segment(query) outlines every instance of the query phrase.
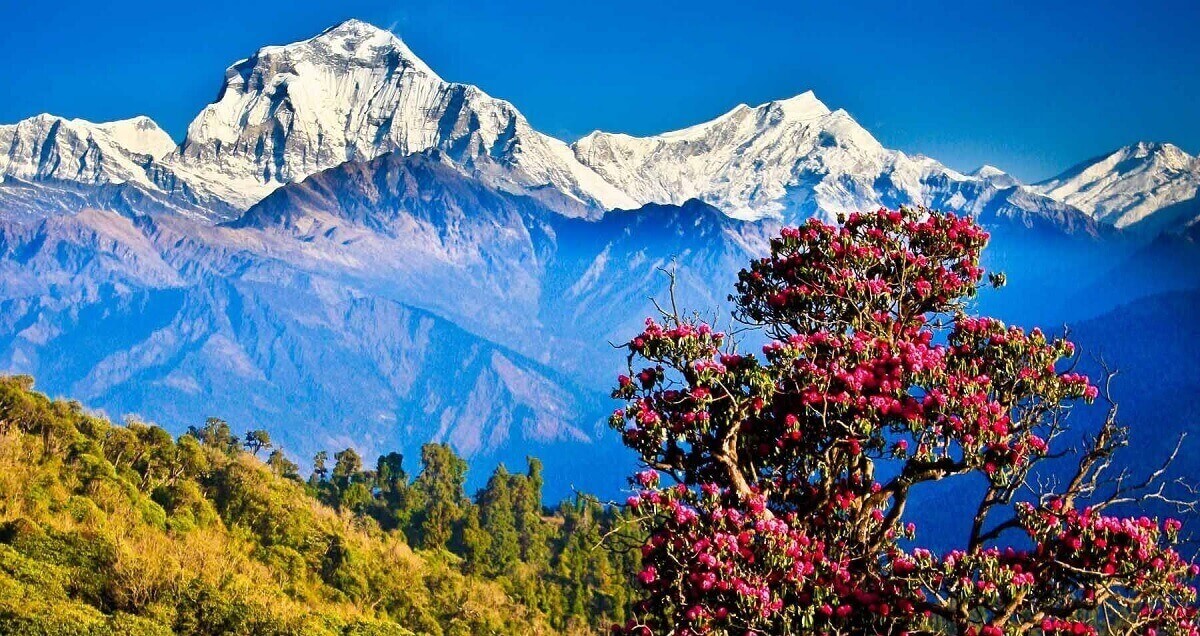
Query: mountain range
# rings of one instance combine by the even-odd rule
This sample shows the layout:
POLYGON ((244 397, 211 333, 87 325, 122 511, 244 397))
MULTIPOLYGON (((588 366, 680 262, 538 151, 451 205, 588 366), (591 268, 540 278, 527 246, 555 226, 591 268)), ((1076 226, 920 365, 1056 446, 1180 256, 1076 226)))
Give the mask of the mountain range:
MULTIPOLYGON (((1137 143, 1070 169, 1043 184, 1025 184, 991 165, 963 174, 930 158, 885 148, 844 110, 827 108, 812 92, 752 107, 744 104, 709 122, 647 138, 596 131, 570 144, 536 131, 514 106, 471 85, 444 81, 392 33, 352 19, 300 43, 266 47, 227 68, 217 99, 195 118, 179 145, 148 117, 99 124, 42 115, 0 128, 0 370, 35 374, 44 390, 77 398, 112 415, 154 413, 175 431, 217 414, 246 427, 263 426, 299 455, 352 445, 369 454, 444 439, 465 455, 514 463, 533 451, 546 459, 549 482, 615 491, 624 462, 604 428, 607 384, 624 362, 608 343, 622 341, 669 291, 664 270, 672 270, 677 303, 706 312, 719 312, 739 268, 762 250, 779 225, 882 206, 923 205, 975 216, 994 233, 988 264, 1008 271, 1013 289, 981 298, 981 306, 1009 319, 1090 325, 1087 334, 1103 334, 1104 317, 1163 295, 1200 289, 1194 268, 1171 266, 1197 261, 1200 160, 1169 144, 1137 143)), ((1189 321, 1188 302, 1172 302, 1149 314, 1157 321, 1189 321)), ((1185 364, 1171 343, 1159 343, 1162 355, 1185 364)), ((1184 424, 1156 422, 1157 432, 1178 432, 1184 424)), ((1200 386, 1190 369, 1182 386, 1200 386)))

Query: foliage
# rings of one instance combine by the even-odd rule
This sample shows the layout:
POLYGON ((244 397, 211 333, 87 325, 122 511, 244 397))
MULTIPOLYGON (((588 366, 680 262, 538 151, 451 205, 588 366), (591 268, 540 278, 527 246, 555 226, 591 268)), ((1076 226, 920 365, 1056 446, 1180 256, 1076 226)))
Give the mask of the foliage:
POLYGON ((983 275, 978 258, 989 236, 970 220, 914 208, 852 215, 839 227, 812 220, 802 227, 783 229, 768 254, 739 274, 735 317, 769 339, 760 356, 739 350, 729 337, 699 320, 667 312, 628 343, 630 374, 620 377, 614 396, 626 401, 611 422, 649 468, 633 479, 640 492, 627 502, 646 530, 635 615, 623 629, 633 634, 950 633, 978 635, 1095 633, 1101 623, 1113 634, 1197 634, 1195 591, 1188 582, 1197 572, 1172 549, 1178 522, 1105 517, 1103 508, 1128 496, 1120 487, 1105 493, 1100 474, 1125 437, 1112 416, 1082 454, 1077 471, 1062 487, 1025 496, 1034 465, 1048 456, 1072 401, 1094 401, 1099 391, 1087 378, 1061 368, 1074 354, 1071 342, 966 313, 983 275), (947 478, 976 480, 982 493, 964 548, 940 555, 915 546, 916 528, 904 515, 912 488, 947 478))
POLYGON ((30 377, 0 378, 0 634, 339 634, 343 635, 592 633, 612 620, 624 620, 629 588, 620 573, 637 567, 597 546, 600 536, 619 526, 618 511, 586 499, 565 503, 555 515, 541 509, 540 465, 532 459, 528 475, 511 475, 501 467, 473 502, 461 491, 467 464, 444 445, 425 446, 420 474, 410 483, 398 452, 382 456, 369 471, 352 448, 335 453, 332 471, 320 460, 310 480, 302 482, 296 465, 275 447, 263 463, 254 455, 273 447, 264 430, 236 436, 228 423, 214 417, 176 439, 160 428, 135 421, 120 426, 87 414, 77 402, 52 401, 33 391, 30 377), (504 533, 503 546, 483 540, 504 533))

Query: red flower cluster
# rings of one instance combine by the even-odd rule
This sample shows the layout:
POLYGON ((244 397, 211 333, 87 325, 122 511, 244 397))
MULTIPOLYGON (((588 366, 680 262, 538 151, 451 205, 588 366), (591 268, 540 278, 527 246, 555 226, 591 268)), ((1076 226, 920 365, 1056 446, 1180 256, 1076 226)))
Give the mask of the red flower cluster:
POLYGON ((1036 550, 982 546, 987 513, 1014 494, 1034 462, 1048 453, 1047 431, 1065 404, 1098 395, 1086 377, 1058 368, 1075 353, 1070 342, 965 314, 964 300, 974 295, 983 273, 977 262, 988 235, 969 219, 919 209, 851 215, 839 228, 813 220, 772 240, 770 254, 739 274, 736 317, 763 328, 770 339, 760 356, 735 350, 724 334, 705 324, 667 315, 664 325, 653 319, 628 345, 632 367, 613 392, 624 404, 610 422, 650 469, 634 477, 638 493, 627 501, 648 533, 637 581, 644 593, 635 619, 619 631, 642 634, 897 633, 950 629, 969 634, 1089 633, 1082 617, 1120 599, 1131 624, 1165 633, 1193 634, 1195 591, 1186 585, 1188 567, 1169 546, 1179 527, 1101 517, 1093 511, 1021 504, 1007 525, 1025 531, 1036 550), (906 552, 899 540, 914 538, 916 528, 902 519, 910 489, 920 483, 975 472, 985 475, 990 488, 968 548, 939 557, 919 548, 906 552), (877 462, 896 462, 888 480, 877 480, 877 462), (663 472, 677 483, 660 485, 663 472))
MULTIPOLYGON (((794 626, 807 625, 854 631, 869 628, 880 615, 904 619, 918 614, 916 586, 900 578, 876 580, 870 588, 864 587, 849 554, 817 537, 825 534, 804 526, 795 512, 776 517, 761 494, 740 501, 715 484, 705 484, 697 490, 681 486, 643 491, 628 502, 632 511, 661 520, 641 550, 644 564, 636 579, 651 594, 635 608, 643 614, 669 613, 673 616, 672 633, 682 635, 733 632, 749 615, 757 623, 794 626)), ((634 634, 648 628, 633 621, 625 627, 634 634)))

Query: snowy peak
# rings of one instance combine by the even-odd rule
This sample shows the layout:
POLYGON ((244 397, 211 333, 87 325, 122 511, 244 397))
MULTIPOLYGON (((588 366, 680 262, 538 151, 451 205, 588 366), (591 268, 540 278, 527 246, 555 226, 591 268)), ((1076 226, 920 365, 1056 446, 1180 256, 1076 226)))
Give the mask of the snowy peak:
POLYGON ((1200 185, 1200 159, 1169 143, 1138 142, 1079 165, 1052 179, 1034 186, 1037 190, 1053 198, 1075 206, 1102 222, 1121 228, 1132 227, 1159 229, 1189 222, 1200 215, 1200 205, 1196 201, 1200 185))
POLYGON ((1006 174, 1004 171, 994 166, 988 164, 984 164, 975 170, 967 174, 970 175, 985 178, 1006 174))
POLYGON ((574 144, 576 157, 642 203, 680 203, 695 197, 739 219, 777 217, 791 223, 812 216, 834 219, 839 213, 903 205, 922 205, 992 219, 1017 219, 1026 224, 1044 221, 1070 231, 1095 225, 1076 210, 1025 188, 1004 172, 987 165, 969 176, 951 169, 930 158, 887 149, 843 109, 831 110, 810 91, 789 99, 769 102, 753 107, 741 105, 715 119, 677 131, 646 137, 595 132, 574 144))
MULTIPOLYGON (((742 103, 724 114, 712 120, 679 130, 659 134, 657 138, 672 140, 691 140, 704 139, 716 131, 741 126, 748 123, 760 127, 771 123, 798 122, 822 117, 832 112, 815 95, 811 90, 791 98, 773 101, 754 107, 742 103)), ((606 134, 597 131, 588 136, 606 134)))
POLYGON ((1163 142, 1140 142, 1120 149, 1116 154, 1120 155, 1129 159, 1143 159, 1150 158, 1161 163, 1165 166, 1177 169, 1185 169, 1192 167, 1196 158, 1190 155, 1174 144, 1163 142))
POLYGON ((321 50, 331 57, 343 57, 375 65, 382 60, 389 60, 393 55, 403 60, 405 66, 415 71, 440 79, 434 71, 412 52, 402 40, 392 32, 356 19, 349 19, 326 30, 310 39, 292 46, 308 45, 321 50))
POLYGON ((782 187, 790 177, 790 162, 815 144, 813 132, 823 127, 816 120, 831 117, 829 109, 810 91, 790 99, 770 102, 754 107, 742 104, 714 119, 679 130, 643 137, 597 131, 577 141, 573 146, 576 157, 640 203, 681 203, 696 197, 740 218, 756 218, 781 211, 777 200, 783 196, 782 187))
POLYGON ((119 184, 129 182, 148 185, 144 165, 171 152, 175 147, 174 141, 155 122, 143 116, 113 122, 95 123, 79 119, 68 119, 47 114, 41 114, 10 125, 0 125, 0 177, 32 181, 52 180, 90 185, 119 184))
POLYGON ((887 204, 926 201, 923 180, 935 173, 960 182, 964 177, 927 158, 911 157, 885 148, 844 110, 831 110, 810 91, 789 99, 774 101, 752 107, 741 105, 714 120, 672 132, 645 137, 596 132, 573 145, 577 158, 642 203, 681 203, 691 198, 698 198, 734 216, 749 219, 785 215, 792 217, 817 214, 831 217, 841 212, 887 204), (879 192, 881 182, 888 190, 879 192))
POLYGON ((998 188, 1005 188, 1014 187, 1020 185, 1020 181, 999 168, 988 164, 984 164, 975 170, 967 174, 968 176, 986 181, 998 188))
POLYGON ((1051 180, 1038 185, 1045 187, 1061 187, 1066 185, 1068 181, 1095 181, 1112 174, 1125 174, 1144 173, 1148 171, 1171 172, 1185 172, 1194 169, 1195 159, 1178 147, 1169 143, 1139 142, 1118 149, 1108 154, 1078 165, 1051 180))
POLYGON ((373 68, 385 68, 395 72, 409 72, 422 74, 441 81, 440 77, 423 61, 414 54, 400 38, 393 33, 356 19, 350 19, 331 27, 308 39, 284 45, 271 45, 260 48, 254 56, 236 63, 226 71, 226 88, 235 85, 258 81, 297 72, 296 64, 308 64, 346 68, 355 65, 373 68), (254 77, 256 70, 261 71, 254 77))
POLYGON ((844 110, 830 108, 811 91, 753 106, 742 104, 709 121, 657 135, 641 136, 595 131, 571 145, 536 131, 514 106, 472 85, 444 81, 395 34, 358 20, 347 20, 300 42, 266 47, 227 68, 217 100, 197 114, 180 146, 146 117, 101 124, 42 115, 0 129, 0 207, 39 217, 39 210, 76 211, 84 204, 138 214, 168 210, 220 221, 235 218, 278 188, 347 162, 367 162, 386 154, 436 153, 488 187, 534 198, 565 215, 595 217, 611 209, 635 209, 648 204, 681 204, 695 198, 737 219, 781 218, 788 221, 884 206, 921 204, 969 214, 995 213, 1055 219, 1083 215, 1119 227, 1180 227, 1200 217, 1200 160, 1169 144, 1134 144, 1079 166, 1048 182, 1030 187, 991 165, 965 175, 926 157, 887 149, 844 110))
MULTIPOLYGON (((392 131, 394 108, 401 92, 416 93, 410 101, 420 101, 444 83, 393 34, 352 19, 333 27, 312 38, 287 45, 262 47, 256 54, 229 67, 217 101, 207 107, 193 120, 179 152, 168 161, 201 190, 211 190, 217 198, 247 207, 278 186, 348 160, 364 160, 375 155, 371 150, 392 131)), ((403 151, 408 138, 391 139, 403 151)))
POLYGON ((145 116, 137 116, 133 118, 104 123, 94 124, 95 128, 106 133, 117 146, 128 152, 145 155, 157 160, 172 152, 176 147, 175 141, 153 120, 145 116))
POLYGON ((784 117, 791 119, 810 119, 827 115, 831 112, 829 108, 815 96, 814 92, 810 90, 791 98, 769 102, 759 107, 759 110, 768 110, 780 113, 784 117))
POLYGON ((436 148, 467 167, 484 155, 504 167, 481 176, 492 185, 518 193, 536 192, 549 185, 576 200, 577 205, 604 208, 628 206, 632 201, 576 160, 566 144, 536 132, 510 103, 489 96, 475 86, 445 82, 391 33, 352 19, 307 40, 283 46, 268 46, 230 68, 217 101, 205 108, 190 126, 180 150, 168 159, 169 178, 162 181, 167 188, 176 183, 244 209, 284 183, 292 182, 347 161, 365 161, 389 152, 410 154, 436 148))

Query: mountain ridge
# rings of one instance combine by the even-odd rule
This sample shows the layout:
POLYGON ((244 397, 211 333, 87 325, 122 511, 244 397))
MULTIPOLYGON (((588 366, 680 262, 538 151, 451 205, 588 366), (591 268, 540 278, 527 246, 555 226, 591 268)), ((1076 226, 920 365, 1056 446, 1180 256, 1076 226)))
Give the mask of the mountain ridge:
MULTIPOLYGON (((815 215, 830 218, 850 210, 904 204, 931 205, 971 214, 984 205, 969 198, 1005 192, 1005 205, 1023 214, 1062 218, 1064 204, 1100 222, 1141 232, 1176 229, 1200 214, 1190 212, 1195 190, 1190 176, 1158 195, 1141 199, 1126 192, 1144 181, 1138 174, 1112 176, 1132 184, 1104 200, 1081 193, 1087 184, 1069 185, 1070 173, 1030 187, 994 168, 962 173, 927 157, 886 149, 844 109, 830 109, 810 91, 755 106, 742 104, 713 119, 673 131, 641 137, 596 131, 570 145, 535 130, 514 106, 469 84, 446 82, 393 33, 352 18, 299 42, 264 47, 227 68, 217 99, 195 116, 182 142, 165 153, 170 138, 146 117, 142 123, 159 131, 151 153, 141 156, 146 145, 98 143, 104 162, 85 161, 91 151, 77 143, 67 144, 53 170, 36 169, 39 143, 8 143, 10 157, 0 165, 0 207, 34 217, 41 210, 60 214, 85 207, 110 207, 126 213, 175 212, 219 222, 233 219, 278 187, 347 161, 367 161, 388 152, 411 153, 437 149, 491 186, 509 192, 539 197, 567 216, 595 217, 610 209, 633 209, 649 203, 680 203, 696 197, 737 218, 776 217, 789 222, 815 215), (63 168, 86 162, 104 173, 93 177, 63 168), (1133 222, 1151 216, 1161 219, 1152 223, 1133 222)), ((106 124, 88 124, 100 140, 106 124)))
POLYGON ((1177 230, 1193 223, 1200 218, 1200 157, 1193 157, 1171 143, 1138 142, 1085 161, 1048 180, 1035 184, 1035 190, 1080 208, 1094 218, 1120 228, 1156 230, 1177 230))

